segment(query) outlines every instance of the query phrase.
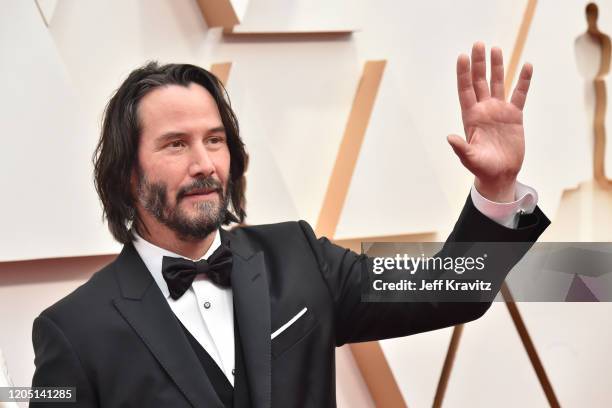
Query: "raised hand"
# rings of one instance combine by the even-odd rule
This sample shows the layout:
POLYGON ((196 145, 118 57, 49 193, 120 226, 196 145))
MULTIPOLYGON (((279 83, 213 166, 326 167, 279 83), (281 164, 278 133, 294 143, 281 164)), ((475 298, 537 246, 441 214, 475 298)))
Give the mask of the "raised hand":
POLYGON ((477 43, 473 45, 471 58, 464 54, 459 56, 457 62, 457 84, 466 138, 451 134, 447 139, 464 166, 475 175, 475 185, 480 194, 491 201, 502 202, 509 202, 514 200, 516 177, 522 166, 525 150, 523 120, 523 110, 533 71, 531 64, 525 64, 522 68, 516 87, 509 102, 505 101, 504 86, 504 70, 502 53, 500 48, 491 48, 491 74, 490 87, 486 77, 486 56, 484 43, 477 43))

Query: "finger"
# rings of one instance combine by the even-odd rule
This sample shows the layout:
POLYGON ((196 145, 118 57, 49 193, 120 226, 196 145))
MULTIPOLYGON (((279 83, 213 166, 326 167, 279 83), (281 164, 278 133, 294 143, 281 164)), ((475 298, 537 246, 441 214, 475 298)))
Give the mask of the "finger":
POLYGON ((522 110, 524 107, 532 76, 533 72, 533 68, 531 64, 527 63, 522 67, 518 82, 512 94, 511 103, 515 105, 518 109, 522 110))
POLYGON ((464 165, 467 163, 470 149, 470 145, 465 141, 465 139, 457 135, 449 135, 447 138, 448 143, 450 144, 456 154, 464 165))
POLYGON ((460 105, 462 110, 467 110, 477 103, 476 95, 472 83, 470 67, 470 60, 468 56, 462 53, 457 60, 457 83, 460 105))
POLYGON ((472 81, 475 93, 478 101, 490 98, 489 88, 486 77, 486 58, 485 47, 482 42, 478 42, 473 45, 472 51, 471 62, 472 68, 471 66, 472 81))
POLYGON ((503 57, 501 49, 494 46, 491 50, 491 96, 501 100, 505 100, 504 83, 504 74, 503 57))

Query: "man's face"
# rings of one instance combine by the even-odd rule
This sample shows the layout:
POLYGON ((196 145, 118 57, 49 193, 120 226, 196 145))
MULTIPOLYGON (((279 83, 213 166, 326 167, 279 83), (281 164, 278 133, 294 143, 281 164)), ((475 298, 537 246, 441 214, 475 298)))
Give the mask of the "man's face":
POLYGON ((230 157, 226 136, 217 105, 208 91, 200 85, 192 83, 188 87, 173 85, 157 88, 143 97, 139 104, 138 113, 141 129, 138 152, 138 168, 133 181, 139 216, 147 226, 163 225, 171 229, 182 239, 202 239, 219 227, 225 218, 228 201, 228 185, 230 157))

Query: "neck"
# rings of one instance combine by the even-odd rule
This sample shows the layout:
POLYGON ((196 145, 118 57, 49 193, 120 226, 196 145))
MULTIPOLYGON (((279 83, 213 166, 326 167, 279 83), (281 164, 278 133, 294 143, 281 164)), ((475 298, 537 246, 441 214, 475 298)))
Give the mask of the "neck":
POLYGON ((217 229, 202 239, 187 239, 180 237, 166 226, 155 223, 154 225, 147 225, 146 228, 138 228, 138 232, 140 236, 149 242, 159 247, 175 253, 184 257, 194 260, 202 258, 211 246, 217 232, 217 229))

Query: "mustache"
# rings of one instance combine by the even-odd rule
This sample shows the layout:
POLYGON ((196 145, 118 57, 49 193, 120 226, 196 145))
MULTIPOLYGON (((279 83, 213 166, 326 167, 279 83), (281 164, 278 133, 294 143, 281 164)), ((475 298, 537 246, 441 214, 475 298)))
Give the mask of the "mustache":
POLYGON ((177 193, 177 202, 179 201, 187 195, 195 191, 200 190, 213 190, 222 196, 222 186, 221 182, 213 178, 207 177, 209 178, 199 178, 195 180, 191 183, 187 185, 180 188, 177 193))

